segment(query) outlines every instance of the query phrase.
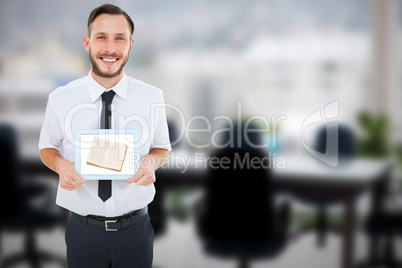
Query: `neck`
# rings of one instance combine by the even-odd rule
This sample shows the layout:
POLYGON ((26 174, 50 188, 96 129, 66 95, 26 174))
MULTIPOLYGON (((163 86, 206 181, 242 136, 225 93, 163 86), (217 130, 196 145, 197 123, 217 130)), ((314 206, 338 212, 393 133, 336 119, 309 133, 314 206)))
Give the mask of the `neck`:
POLYGON ((119 82, 123 75, 123 70, 118 76, 111 78, 107 78, 101 77, 95 74, 91 68, 91 75, 94 79, 97 82, 106 89, 109 89, 113 87, 119 82))

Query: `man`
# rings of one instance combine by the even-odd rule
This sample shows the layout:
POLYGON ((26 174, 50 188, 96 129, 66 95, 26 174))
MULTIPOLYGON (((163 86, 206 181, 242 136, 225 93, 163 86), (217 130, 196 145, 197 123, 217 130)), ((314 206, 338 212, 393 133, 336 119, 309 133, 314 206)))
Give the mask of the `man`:
POLYGON ((127 61, 134 41, 133 37, 134 25, 130 17, 117 6, 106 4, 93 9, 88 20, 88 36, 83 37, 85 48, 89 54, 91 62, 91 69, 88 76, 74 81, 50 93, 44 122, 41 132, 39 146, 41 158, 44 164, 59 175, 59 184, 56 201, 57 204, 71 211, 71 218, 66 230, 67 260, 69 267, 77 268, 100 267, 151 267, 153 255, 153 231, 146 208, 153 199, 155 192, 154 184, 155 176, 154 171, 162 165, 170 148, 166 118, 164 109, 154 107, 163 104, 163 91, 125 75, 123 68, 127 61), (74 164, 75 159, 74 132, 80 129, 98 129, 100 128, 125 129, 137 129, 141 130, 140 154, 141 158, 139 170, 128 180, 85 180, 77 174, 74 164))

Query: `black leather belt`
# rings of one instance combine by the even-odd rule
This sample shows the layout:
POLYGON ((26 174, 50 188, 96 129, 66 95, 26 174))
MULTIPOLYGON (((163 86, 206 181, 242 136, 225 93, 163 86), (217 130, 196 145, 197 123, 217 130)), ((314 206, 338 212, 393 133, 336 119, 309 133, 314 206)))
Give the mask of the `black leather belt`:
POLYGON ((107 231, 116 231, 127 227, 137 222, 145 215, 146 215, 148 210, 146 206, 144 208, 132 212, 132 213, 112 218, 99 216, 87 215, 89 216, 84 216, 71 212, 72 218, 82 223, 98 227, 107 231))

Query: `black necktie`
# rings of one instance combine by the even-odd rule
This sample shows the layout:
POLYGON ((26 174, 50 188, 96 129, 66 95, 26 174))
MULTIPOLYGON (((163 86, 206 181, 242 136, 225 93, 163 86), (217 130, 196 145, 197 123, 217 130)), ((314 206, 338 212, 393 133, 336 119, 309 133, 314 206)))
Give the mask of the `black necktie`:
MULTIPOLYGON (((110 129, 111 127, 111 105, 115 92, 112 90, 109 91, 102 94, 102 106, 100 128, 103 129, 110 129)), ((103 203, 111 197, 111 180, 99 180, 98 189, 98 196, 102 199, 103 203)))

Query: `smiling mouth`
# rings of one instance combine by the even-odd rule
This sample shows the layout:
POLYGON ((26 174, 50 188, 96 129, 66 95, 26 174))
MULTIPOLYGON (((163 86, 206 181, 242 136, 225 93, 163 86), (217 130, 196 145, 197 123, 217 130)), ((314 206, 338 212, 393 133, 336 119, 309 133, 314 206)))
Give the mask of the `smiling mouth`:
POLYGON ((120 59, 118 58, 112 58, 100 57, 100 58, 104 63, 108 64, 112 64, 118 61, 120 59))

